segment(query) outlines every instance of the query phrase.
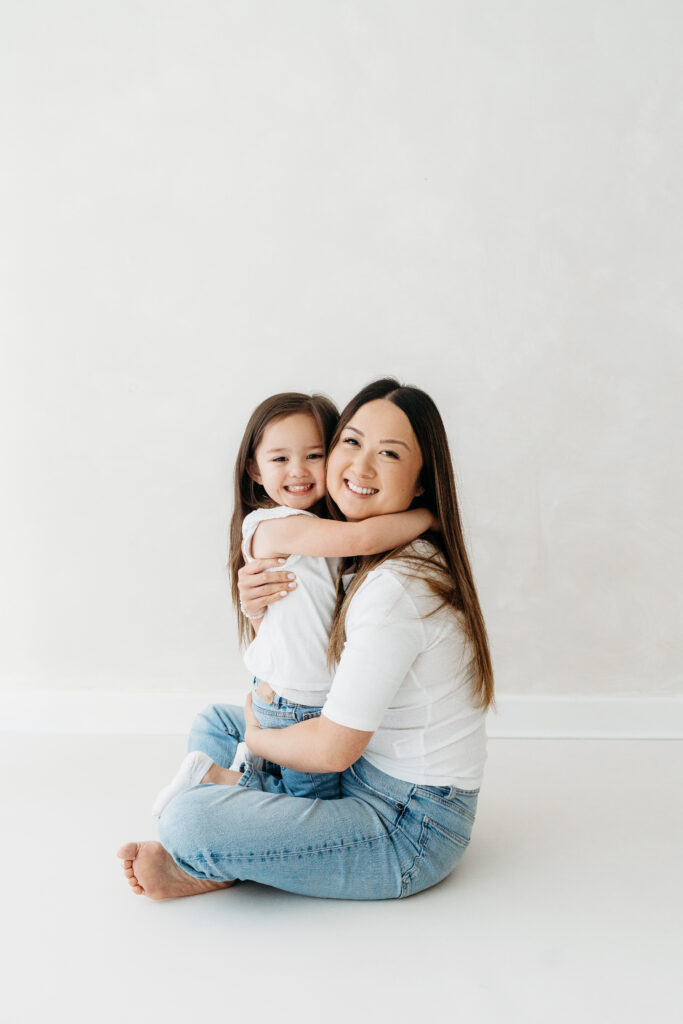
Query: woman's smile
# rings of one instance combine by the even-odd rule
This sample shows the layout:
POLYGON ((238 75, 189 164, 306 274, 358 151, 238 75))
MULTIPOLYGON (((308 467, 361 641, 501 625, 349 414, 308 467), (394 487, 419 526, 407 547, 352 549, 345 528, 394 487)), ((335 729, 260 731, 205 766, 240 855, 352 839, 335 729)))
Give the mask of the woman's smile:
POLYGON ((377 494, 379 489, 373 488, 364 487, 359 484, 354 483, 350 480, 345 478, 344 482, 347 488, 356 496, 367 496, 377 494))
POLYGON ((378 399, 361 406, 342 430, 338 442, 329 454, 327 472, 327 491, 347 520, 354 520, 406 510, 422 491, 418 481, 422 464, 422 454, 408 417, 397 405, 385 399, 378 399))

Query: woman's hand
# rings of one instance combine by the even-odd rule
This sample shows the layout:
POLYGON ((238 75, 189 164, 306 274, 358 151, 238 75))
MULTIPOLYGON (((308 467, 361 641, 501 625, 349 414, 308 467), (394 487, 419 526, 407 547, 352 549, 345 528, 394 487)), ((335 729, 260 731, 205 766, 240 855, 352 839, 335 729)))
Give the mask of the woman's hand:
POLYGON ((244 706, 244 712, 246 725, 246 729, 253 728, 260 729, 259 723, 253 710, 252 701, 252 694, 250 690, 246 698, 244 706))
POLYGON ((253 560, 241 567, 238 573, 238 587, 242 609, 247 616, 253 618, 260 618, 270 604, 280 600, 296 587, 295 576, 292 572, 273 572, 264 570, 283 565, 285 560, 280 558, 262 559, 253 560))

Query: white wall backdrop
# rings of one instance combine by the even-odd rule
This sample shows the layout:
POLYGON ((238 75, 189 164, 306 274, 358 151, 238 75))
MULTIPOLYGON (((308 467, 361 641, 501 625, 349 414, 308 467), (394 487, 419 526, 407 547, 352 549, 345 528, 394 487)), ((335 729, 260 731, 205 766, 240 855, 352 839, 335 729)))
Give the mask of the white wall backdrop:
POLYGON ((473 561, 502 694, 683 694, 680 435, 682 222, 681 5, 663 0, 547 0, 278 2, 3 0, 0 6, 0 61, 2 341, 1 678, 5 690, 217 690, 246 680, 236 646, 225 567, 233 458, 247 417, 256 402, 277 389, 323 390, 342 404, 371 378, 391 373, 432 393, 450 432, 473 561))

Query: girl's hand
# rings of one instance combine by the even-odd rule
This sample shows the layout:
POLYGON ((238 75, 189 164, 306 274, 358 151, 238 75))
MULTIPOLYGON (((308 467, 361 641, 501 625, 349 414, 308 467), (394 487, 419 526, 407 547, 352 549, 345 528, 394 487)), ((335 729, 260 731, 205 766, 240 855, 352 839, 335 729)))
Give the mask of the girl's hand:
POLYGON ((271 558, 269 559, 255 559, 240 568, 238 575, 238 587, 242 609, 248 616, 258 618, 266 609, 268 605, 282 599, 293 589, 296 588, 295 575, 290 572, 265 572, 269 568, 284 564, 285 559, 271 558))

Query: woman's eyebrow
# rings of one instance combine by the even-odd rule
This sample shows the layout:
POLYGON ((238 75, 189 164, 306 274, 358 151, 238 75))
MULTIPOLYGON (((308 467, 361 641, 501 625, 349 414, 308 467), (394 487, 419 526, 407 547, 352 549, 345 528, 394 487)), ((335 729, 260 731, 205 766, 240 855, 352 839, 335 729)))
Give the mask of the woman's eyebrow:
POLYGON ((401 445, 410 451, 410 446, 403 441, 395 439, 384 439, 379 442, 381 444, 394 444, 401 445))
MULTIPOLYGON (((382 439, 378 442, 381 444, 396 444, 401 445, 410 451, 410 446, 403 441, 395 439, 382 439)), ((360 436, 362 437, 366 436, 358 429, 349 424, 347 424, 345 428, 353 431, 360 436)))

